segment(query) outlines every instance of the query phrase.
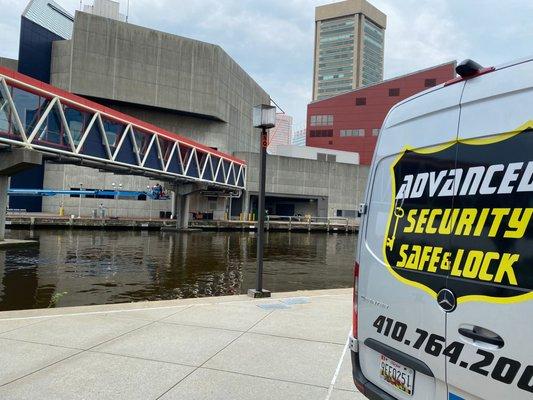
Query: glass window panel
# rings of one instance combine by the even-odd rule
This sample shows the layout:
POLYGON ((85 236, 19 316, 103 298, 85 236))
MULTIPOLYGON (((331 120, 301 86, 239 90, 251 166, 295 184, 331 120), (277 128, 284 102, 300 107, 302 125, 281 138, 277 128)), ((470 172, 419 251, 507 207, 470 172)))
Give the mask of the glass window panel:
POLYGON ((103 127, 110 147, 116 147, 120 140, 122 134, 125 130, 126 126, 125 125, 111 120, 106 118, 102 118, 103 127))
POLYGON ((3 89, 0 85, 0 133, 7 135, 9 135, 11 130, 12 120, 12 113, 5 93, 3 93, 3 89))
POLYGON ((171 152, 174 144, 174 142, 161 136, 158 137, 159 140, 161 151, 165 165, 170 157, 171 152))
POLYGON ((9 104, 6 96, 0 93, 0 134, 14 140, 22 140, 22 135, 19 128, 15 118, 14 113, 9 104))
POLYGON ((133 130, 137 146, 138 147, 141 160, 142 161, 150 143, 152 136, 152 135, 137 128, 132 128, 133 130))
POLYGON ((12 91, 12 96, 14 104, 22 124, 28 136, 36 125, 42 113, 50 101, 46 100, 35 94, 14 87, 12 91))
POLYGON ((83 134, 93 115, 65 105, 64 110, 65 117, 75 146, 77 146, 80 142, 83 134))
POLYGON ((55 147, 59 147, 65 149, 70 149, 69 140, 64 127, 60 113, 58 104, 55 104, 51 109, 36 135, 32 143, 55 147))

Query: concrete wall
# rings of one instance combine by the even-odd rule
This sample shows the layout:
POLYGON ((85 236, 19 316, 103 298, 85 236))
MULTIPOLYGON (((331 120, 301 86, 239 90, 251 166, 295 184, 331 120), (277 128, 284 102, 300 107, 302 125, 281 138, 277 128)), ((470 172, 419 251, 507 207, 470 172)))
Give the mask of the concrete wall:
POLYGON ((269 96, 247 73, 218 46, 77 11, 72 40, 53 43, 51 83, 62 88, 78 94, 104 100, 106 104, 175 132, 192 138, 223 151, 258 151, 257 133, 252 129, 252 105, 269 102, 269 96), (147 110, 147 106, 155 109, 147 110))
POLYGON ((269 148, 269 154, 281 156, 303 158, 313 160, 317 160, 320 154, 332 155, 335 156, 336 161, 340 163, 353 164, 359 164, 359 154, 354 152, 350 152, 306 146, 286 145, 277 145, 272 147, 272 149, 269 148))
POLYGON ((17 71, 18 67, 18 60, 8 58, 0 57, 0 66, 6 67, 15 71, 17 71))
MULTIPOLYGON (((71 40, 58 41, 53 44, 51 67, 51 83, 66 90, 92 98, 100 103, 227 153, 238 151, 259 151, 259 132, 252 127, 252 107, 257 104, 270 102, 269 95, 233 60, 218 46, 77 11, 71 40)), ((89 185, 103 182, 109 189, 111 182, 122 182, 127 190, 144 190, 147 184, 147 178, 115 176, 83 167, 48 165, 44 187, 78 187, 80 182, 89 185)), ((226 208, 225 199, 220 199, 215 203, 197 194, 191 197, 190 212, 215 212, 223 215, 226 208)), ((148 216, 149 208, 147 202, 119 200, 122 216, 148 216)), ((59 198, 45 199, 45 211, 58 212, 59 198)), ((67 212, 77 214, 78 198, 65 199, 67 212)), ((88 213, 100 203, 100 199, 83 199, 81 204, 88 204, 83 213, 88 213)), ((114 200, 108 200, 110 207, 114 208, 114 200)))
MULTIPOLYGON (((53 46, 51 79, 52 84, 81 95, 91 97, 104 104, 136 117, 249 161, 248 186, 252 193, 258 190, 259 133, 252 128, 252 105, 269 102, 269 96, 218 46, 96 16, 77 12, 72 40, 55 42, 53 46)), ((316 207, 323 213, 333 217, 337 210, 356 210, 366 181, 367 168, 360 168, 354 165, 281 157, 269 156, 268 193, 278 196, 291 196, 317 199, 316 207)), ((147 183, 145 178, 116 176, 81 167, 48 165, 47 169, 45 187, 78 187, 80 181, 88 186, 103 182, 108 189, 111 182, 122 182, 126 190, 143 190, 147 183)), ((227 204, 224 198, 214 202, 195 194, 190 203, 190 212, 214 212, 222 216, 227 204)), ((148 216, 147 202, 119 200, 119 208, 122 216, 148 216)), ((67 213, 77 214, 78 198, 68 198, 67 213)), ((101 199, 82 199, 88 212, 99 205, 101 199)), ((46 210, 59 209, 58 199, 46 199, 46 210)), ((110 208, 114 209, 114 200, 108 200, 110 208)))
MULTIPOLYGON (((112 183, 122 184, 122 190, 131 190, 146 191, 148 186, 152 187, 157 182, 141 176, 115 175, 111 173, 101 172, 92 168, 60 164, 46 163, 45 168, 44 188, 63 189, 79 188, 81 182, 86 189, 113 189, 112 183)), ((130 199, 100 199, 82 198, 81 205, 81 216, 91 216, 94 209, 98 209, 100 204, 103 204, 109 216, 130 217, 149 217, 151 212, 153 218, 159 217, 159 211, 171 211, 171 200, 152 200, 142 201, 130 199)), ((79 201, 78 197, 63 196, 43 197, 43 212, 57 214, 62 201, 65 209, 65 215, 78 215, 79 201)))
MULTIPOLYGON (((99 171, 93 168, 51 163, 45 163, 45 169, 44 188, 51 189, 65 189, 78 188, 82 182, 85 189, 113 189, 112 183, 122 184, 122 190, 139 191, 144 191, 158 183, 162 184, 170 197, 172 188, 159 181, 140 176, 120 175, 99 171)), ((99 209, 99 205, 103 204, 109 216, 115 216, 131 218, 159 218, 159 211, 171 212, 171 200, 149 200, 145 201, 133 199, 122 198, 117 200, 111 199, 100 199, 82 198, 81 207, 81 216, 91 216, 94 209, 99 209)), ((222 219, 228 206, 226 197, 210 200, 199 192, 191 195, 189 209, 190 213, 212 213, 222 219)), ((79 204, 79 198, 67 196, 43 197, 43 212, 57 214, 62 202, 65 210, 65 215, 73 215, 78 216, 79 204)))
MULTIPOLYGON (((369 167, 350 164, 311 160, 268 155, 267 160, 267 182, 266 191, 267 195, 281 195, 299 197, 318 198, 320 202, 327 201, 327 216, 331 217, 336 216, 336 210, 357 210, 365 189, 369 167)), ((248 192, 254 194, 258 193, 259 159, 259 153, 239 152, 235 156, 248 160, 248 173, 247 188, 248 192)))

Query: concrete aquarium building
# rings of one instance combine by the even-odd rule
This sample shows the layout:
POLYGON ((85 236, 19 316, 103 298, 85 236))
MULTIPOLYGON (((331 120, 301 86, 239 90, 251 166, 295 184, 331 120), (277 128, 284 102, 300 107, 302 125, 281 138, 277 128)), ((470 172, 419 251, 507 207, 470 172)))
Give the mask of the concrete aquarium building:
MULTIPOLYGON (((226 218, 228 211, 235 219, 243 213, 253 213, 257 202, 259 131, 252 127, 252 109, 255 104, 270 103, 270 96, 220 46, 127 23, 116 7, 106 7, 106 0, 99 0, 97 5, 113 12, 114 18, 78 11, 73 15, 51 0, 31 0, 22 16, 18 71, 123 114, 202 144, 213 150, 241 158, 248 164, 244 190, 211 191, 200 187, 191 192, 189 198, 189 214, 192 219, 200 213, 203 217, 218 219, 226 218), (36 51, 26 51, 33 46, 36 51)), ((290 205, 285 210, 298 209, 290 206, 306 202, 309 213, 318 216, 334 216, 355 209, 366 179, 367 167, 336 161, 269 155, 267 194, 273 207, 277 204, 290 205)), ((27 188, 70 189, 85 188, 100 189, 145 190, 159 182, 169 191, 174 183, 162 177, 122 174, 118 175, 82 165, 65 164, 55 160, 46 162, 40 167, 12 178, 12 187, 27 188)), ((168 216, 172 210, 171 199, 152 202, 141 199, 128 200, 120 198, 83 198, 81 215, 90 215, 94 209, 102 206, 121 217, 168 216)), ((63 204, 66 214, 78 214, 80 197, 56 196, 29 200, 18 197, 9 198, 11 208, 55 214, 63 204)), ((15 60, 0 59, 0 64, 12 68, 17 64, 15 60)))

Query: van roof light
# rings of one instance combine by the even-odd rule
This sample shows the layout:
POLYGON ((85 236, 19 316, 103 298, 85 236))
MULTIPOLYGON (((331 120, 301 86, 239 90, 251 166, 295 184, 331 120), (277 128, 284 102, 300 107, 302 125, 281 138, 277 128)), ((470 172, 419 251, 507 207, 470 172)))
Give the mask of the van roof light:
POLYGON ((483 66, 482 66, 476 62, 470 59, 466 59, 457 65, 456 70, 457 74, 463 78, 471 77, 472 76, 477 75, 482 69, 483 71, 483 66))

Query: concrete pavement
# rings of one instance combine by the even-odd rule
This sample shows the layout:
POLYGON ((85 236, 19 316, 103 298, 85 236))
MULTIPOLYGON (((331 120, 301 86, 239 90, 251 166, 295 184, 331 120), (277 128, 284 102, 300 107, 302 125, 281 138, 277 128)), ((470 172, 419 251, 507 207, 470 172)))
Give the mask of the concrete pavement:
POLYGON ((177 300, 54 309, 17 311, 0 313, 0 399, 161 399, 165 400, 250 399, 362 400, 363 396, 356 391, 351 378, 351 369, 346 340, 350 327, 351 305, 351 289, 338 289, 277 294, 271 299, 251 299, 245 296, 177 300))

